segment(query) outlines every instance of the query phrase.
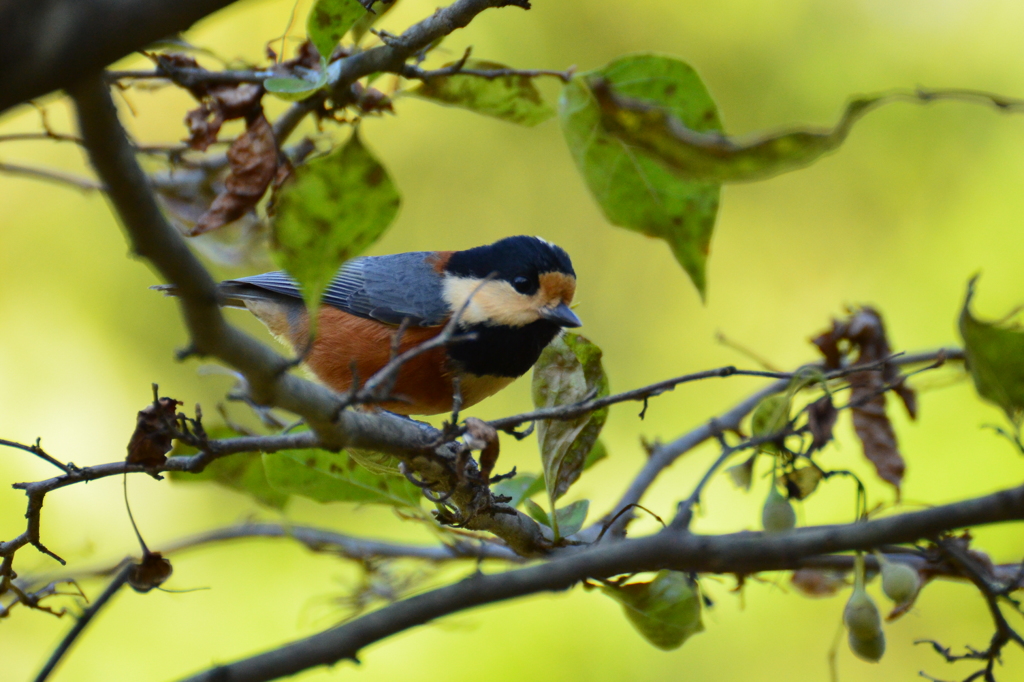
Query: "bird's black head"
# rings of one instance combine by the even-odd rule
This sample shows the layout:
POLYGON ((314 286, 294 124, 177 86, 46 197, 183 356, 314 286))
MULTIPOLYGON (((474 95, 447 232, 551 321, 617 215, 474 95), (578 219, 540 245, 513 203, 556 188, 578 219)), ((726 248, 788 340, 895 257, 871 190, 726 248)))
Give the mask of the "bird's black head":
POLYGON ((453 253, 444 265, 444 296, 453 310, 459 310, 466 301, 470 301, 462 319, 466 325, 481 324, 499 326, 522 327, 542 320, 560 327, 578 327, 581 323, 568 307, 574 295, 576 282, 571 260, 564 250, 538 237, 516 236, 506 238, 492 244, 453 253), (494 279, 480 285, 491 274, 494 279))

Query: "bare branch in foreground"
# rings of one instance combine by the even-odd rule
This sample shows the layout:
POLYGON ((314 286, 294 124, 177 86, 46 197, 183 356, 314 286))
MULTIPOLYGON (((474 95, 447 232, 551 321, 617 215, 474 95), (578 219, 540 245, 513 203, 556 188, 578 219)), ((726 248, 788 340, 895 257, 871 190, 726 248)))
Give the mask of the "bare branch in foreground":
POLYGON ((476 574, 454 584, 411 597, 342 625, 253 657, 216 667, 188 678, 187 682, 262 682, 356 656, 361 649, 389 636, 447 615, 482 605, 546 591, 566 590, 583 580, 666 568, 689 572, 742 574, 798 568, 808 558, 844 551, 867 550, 886 544, 907 543, 959 528, 1024 519, 1024 485, 982 497, 920 511, 844 526, 805 527, 782 533, 743 532, 714 536, 704 536, 669 530, 647 537, 594 546, 576 551, 564 550, 544 564, 491 575, 476 574))
POLYGON ((113 3, 108 0, 46 0, 38 2, 0 2, 0 112, 18 104, 70 85, 89 72, 95 71, 152 42, 187 28, 202 17, 230 4, 232 0, 123 0, 113 3))
POLYGON ((121 569, 110 582, 105 589, 77 619, 74 625, 51 655, 47 662, 35 678, 33 682, 44 682, 49 676, 98 612, 102 609, 127 581, 132 567, 131 562, 125 561, 121 569))

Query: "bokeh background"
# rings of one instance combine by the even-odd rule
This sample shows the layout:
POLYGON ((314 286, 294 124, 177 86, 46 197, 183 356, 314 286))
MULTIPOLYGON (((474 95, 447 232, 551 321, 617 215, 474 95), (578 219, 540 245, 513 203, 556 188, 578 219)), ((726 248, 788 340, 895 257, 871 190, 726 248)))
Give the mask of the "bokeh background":
MULTIPOLYGON (((719 331, 783 368, 814 358, 808 339, 848 304, 872 303, 884 313, 895 347, 914 350, 956 343, 955 320, 968 277, 981 270, 978 312, 996 318, 1024 300, 1024 118, 967 104, 891 105, 865 118, 841 150, 810 168, 761 183, 727 186, 712 247, 707 305, 703 305, 664 244, 606 224, 574 169, 555 120, 530 130, 422 101, 402 99, 394 115, 365 121, 364 136, 391 170, 405 198, 401 216, 372 252, 464 248, 518 233, 542 235, 569 250, 577 270, 583 331, 603 348, 613 389, 625 389, 675 375, 725 364, 754 364, 714 339, 719 331)), ((1010 0, 849 0, 562 2, 535 0, 533 10, 489 10, 442 46, 452 60, 471 44, 475 55, 525 68, 595 68, 624 53, 656 50, 686 59, 702 74, 733 135, 802 123, 832 124, 848 95, 896 87, 968 87, 1024 96, 1024 4, 1010 0)), ((172 359, 185 337, 173 303, 146 289, 158 279, 133 258, 102 196, 0 174, 0 437, 28 442, 39 436, 52 455, 84 465, 121 459, 138 410, 150 400, 150 382, 189 405, 200 401, 211 415, 231 382, 172 359)), ((637 636, 612 600, 580 589, 478 609, 393 637, 362 652, 362 664, 310 671, 301 680, 523 680, 828 679, 827 657, 845 598, 812 600, 794 593, 783 576, 767 576, 734 595, 732 579, 702 581, 716 606, 705 614, 706 630, 672 653, 657 651, 637 636)), ((179 554, 169 588, 211 588, 183 594, 123 592, 90 628, 56 674, 56 680, 167 680, 329 627, 346 615, 338 600, 359 580, 356 568, 286 541, 245 541, 179 554)), ((1020 483, 1024 459, 980 425, 1000 421, 1000 412, 979 402, 959 371, 952 368, 922 379, 921 419, 915 424, 893 409, 908 466, 904 508, 952 501, 1020 483)), ((612 504, 646 457, 639 438, 668 440, 703 422, 762 385, 757 379, 735 378, 689 385, 654 400, 643 422, 632 403, 613 408, 604 436, 612 455, 577 483, 569 498, 589 497, 595 517, 612 504)), ((940 678, 963 678, 971 664, 948 665, 914 639, 933 638, 954 646, 986 646, 992 630, 983 602, 966 584, 929 585, 912 612, 887 628, 889 651, 879 665, 862 664, 841 646, 838 661, 840 680, 911 679, 922 669, 940 678)), ((43 541, 77 568, 111 563, 138 549, 121 502, 121 479, 112 478, 51 493, 43 513, 43 541)), ((152 548, 201 530, 251 518, 280 518, 237 494, 207 484, 182 486, 134 475, 129 482, 135 515, 152 548)), ((265 41, 283 33, 292 0, 242 1, 196 25, 188 38, 229 58, 260 59, 265 41)), ((29 679, 71 623, 19 608, 0 627, 4 680, 29 679)), ((284 518, 358 533, 427 543, 433 537, 420 524, 401 523, 386 509, 294 501, 284 518)), ((183 139, 188 97, 170 90, 127 93, 126 121, 143 142, 183 139)), ((747 496, 720 477, 711 484, 696 528, 705 532, 756 528, 765 479, 747 496)), ((708 446, 685 456, 665 473, 643 502, 663 515, 688 491, 716 453, 708 446)), ((37 142, 0 144, 0 160, 86 173, 81 152, 71 144, 37 142)), ((798 509, 802 523, 847 522, 852 508, 852 485, 834 481, 798 509)), ((893 493, 868 471, 844 420, 838 441, 821 461, 865 473, 872 502, 891 502, 893 493)), ((977 540, 998 562, 1021 560, 1024 541, 1016 524, 978 530, 977 540)), ((54 470, 21 451, 0 451, 0 481, 39 480, 54 470)), ((484 419, 529 408, 525 379, 472 411, 484 419)), ((23 530, 24 495, 0 486, 0 538, 23 530)), ((540 469, 534 440, 504 443, 501 468, 540 469)), ((436 8, 428 0, 405 0, 383 25, 397 33, 436 8)), ((0 133, 39 129, 37 113, 26 106, 0 119, 0 133)), ((26 548, 17 557, 21 574, 55 569, 53 561, 26 548)), ((1024 680, 1024 656, 1009 648, 1000 680, 1024 680)), ((64 100, 46 100, 53 128, 72 130, 64 100)), ((465 565, 432 575, 434 583, 473 570, 465 565)), ((263 335, 259 326, 237 312, 238 322, 263 335)), ((543 84, 553 102, 559 85, 543 84)), ((657 527, 642 519, 634 533, 657 527)))

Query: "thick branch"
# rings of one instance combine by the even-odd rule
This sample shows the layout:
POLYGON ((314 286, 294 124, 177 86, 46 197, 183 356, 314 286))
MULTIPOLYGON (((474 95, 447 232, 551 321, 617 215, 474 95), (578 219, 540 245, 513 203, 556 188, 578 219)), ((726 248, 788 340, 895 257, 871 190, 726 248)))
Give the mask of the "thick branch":
POLYGON ((262 682, 355 656, 362 648, 391 635, 456 612, 483 605, 545 591, 565 590, 585 579, 669 568, 682 571, 747 574, 761 571, 798 568, 808 558, 842 551, 867 550, 886 544, 905 543, 963 527, 1024 519, 1024 486, 979 498, 863 523, 803 528, 780 534, 745 532, 716 536, 705 536, 669 531, 653 536, 598 546, 562 556, 540 565, 492 575, 477 574, 460 582, 398 602, 346 624, 253 657, 217 667, 187 679, 191 682, 262 682))
POLYGON ((0 113, 15 105, 71 85, 84 76, 154 41, 187 28, 197 20, 229 4, 232 0, 36 0, 32 2, 0 2, 0 113))

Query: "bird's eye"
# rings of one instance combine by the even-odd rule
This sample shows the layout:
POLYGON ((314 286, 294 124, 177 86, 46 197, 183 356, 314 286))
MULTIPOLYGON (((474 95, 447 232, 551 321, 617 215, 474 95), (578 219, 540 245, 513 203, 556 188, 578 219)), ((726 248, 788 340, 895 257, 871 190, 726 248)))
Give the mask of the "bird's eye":
POLYGON ((517 276, 512 281, 512 287, 518 292, 522 294, 531 294, 535 288, 532 282, 527 277, 517 276))

